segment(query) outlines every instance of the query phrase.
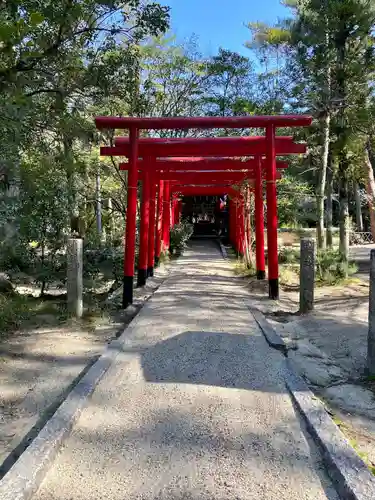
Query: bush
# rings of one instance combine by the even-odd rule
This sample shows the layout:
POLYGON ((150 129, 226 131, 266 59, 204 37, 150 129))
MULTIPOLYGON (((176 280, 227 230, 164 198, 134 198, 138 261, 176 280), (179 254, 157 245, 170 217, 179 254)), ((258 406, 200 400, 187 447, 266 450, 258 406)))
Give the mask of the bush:
POLYGON ((193 233, 193 225, 187 222, 183 221, 181 223, 177 224, 171 229, 170 236, 170 252, 173 254, 180 254, 186 247, 188 241, 193 233))
POLYGON ((84 244, 83 263, 83 269, 85 284, 88 288, 93 288, 97 285, 99 281, 106 282, 110 281, 119 282, 122 280, 123 273, 124 247, 122 241, 118 246, 104 247, 98 247, 90 242, 84 244))
POLYGON ((300 256, 300 252, 299 250, 288 247, 283 247, 279 252, 279 262, 283 264, 294 264, 298 262, 299 262, 300 256))
POLYGON ((318 251, 316 261, 316 280, 322 283, 330 284, 334 284, 357 272, 358 269, 355 263, 346 261, 338 250, 327 249, 318 251))
POLYGON ((10 279, 16 283, 25 279, 25 275, 29 276, 27 280, 41 286, 41 294, 53 283, 60 286, 66 281, 66 258, 61 246, 61 242, 57 242, 56 246, 47 248, 34 242, 34 244, 16 237, 2 244, 0 248, 0 270, 9 275, 10 279), (22 279, 19 278, 20 274, 24 275, 22 279))
POLYGON ((30 306, 30 298, 21 295, 9 296, 0 294, 0 335, 15 330, 20 327, 21 323, 25 320, 29 319, 33 312, 30 306))

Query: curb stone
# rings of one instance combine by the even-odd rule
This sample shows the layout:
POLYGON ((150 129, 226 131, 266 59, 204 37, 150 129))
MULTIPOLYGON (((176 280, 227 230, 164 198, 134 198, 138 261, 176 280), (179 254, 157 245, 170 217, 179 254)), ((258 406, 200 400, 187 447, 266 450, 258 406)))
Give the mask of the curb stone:
POLYGON ((270 325, 265 316, 257 309, 255 309, 248 305, 248 308, 264 335, 269 345, 274 348, 281 351, 286 355, 287 353, 287 347, 283 340, 277 333, 274 328, 270 325))
POLYGON ((306 383, 296 372, 290 359, 286 359, 286 385, 294 401, 305 420, 309 432, 321 450, 324 463, 336 489, 342 500, 375 500, 375 478, 366 465, 351 446, 341 431, 331 418, 318 398, 311 392, 306 383))
MULTIPOLYGON (((60 449, 71 434, 72 430, 96 387, 120 353, 127 339, 131 326, 131 322, 125 327, 121 336, 108 344, 103 353, 71 391, 52 416, 47 421, 35 438, 0 481, 0 500, 30 500, 39 488, 56 457, 60 449)), ((138 305, 136 314, 130 319, 132 320, 136 317, 148 299, 136 301, 138 305)), ((169 277, 171 265, 167 265, 166 274, 157 288, 151 294, 155 293, 162 283, 169 277)))

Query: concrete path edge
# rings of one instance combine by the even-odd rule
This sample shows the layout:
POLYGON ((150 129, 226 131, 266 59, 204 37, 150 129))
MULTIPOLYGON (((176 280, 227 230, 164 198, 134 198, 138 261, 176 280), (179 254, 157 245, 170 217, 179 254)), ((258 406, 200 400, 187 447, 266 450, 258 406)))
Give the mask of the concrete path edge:
MULTIPOLYGON (((56 411, 43 427, 36 437, 0 481, 0 500, 30 500, 40 486, 54 461, 60 449, 68 438, 95 388, 113 363, 116 358, 120 353, 123 345, 127 338, 132 321, 125 327, 121 336, 108 344, 103 353, 71 391, 56 411)), ((170 269, 168 269, 168 274, 163 281, 168 277, 170 269)), ((132 320, 139 314, 140 309, 132 320)))
POLYGON ((342 500, 373 500, 375 496, 375 478, 366 465, 351 446, 339 428, 330 417, 321 401, 310 390, 303 378, 299 376, 291 360, 286 359, 286 385, 298 409, 304 418, 309 432, 321 450, 324 463, 338 493, 342 500))
POLYGON ((287 353, 287 349, 286 345, 282 339, 277 333, 274 329, 269 323, 263 313, 257 309, 248 306, 249 309, 254 318, 264 335, 269 345, 274 348, 281 351, 285 354, 287 353))

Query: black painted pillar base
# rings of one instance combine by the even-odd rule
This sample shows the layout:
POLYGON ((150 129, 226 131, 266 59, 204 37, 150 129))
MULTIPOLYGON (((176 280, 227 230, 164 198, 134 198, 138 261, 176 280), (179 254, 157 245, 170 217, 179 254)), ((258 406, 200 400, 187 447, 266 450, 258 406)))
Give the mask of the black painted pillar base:
POLYGON ((124 309, 129 305, 133 303, 133 276, 124 276, 123 279, 123 296, 122 305, 124 309))
POLYGON ((156 257, 155 255, 155 267, 158 267, 160 263, 160 257, 156 257))
POLYGON ((146 284, 147 278, 147 269, 138 269, 137 280, 137 286, 140 287, 144 286, 146 284))
POLYGON ((257 273, 257 280, 265 280, 266 276, 266 272, 263 270, 258 270, 257 273))
POLYGON ((148 267, 147 272, 147 277, 153 277, 154 275, 154 268, 152 267, 148 267))
POLYGON ((269 298, 273 300, 278 300, 279 298, 279 280, 277 279, 270 279, 269 282, 269 298))

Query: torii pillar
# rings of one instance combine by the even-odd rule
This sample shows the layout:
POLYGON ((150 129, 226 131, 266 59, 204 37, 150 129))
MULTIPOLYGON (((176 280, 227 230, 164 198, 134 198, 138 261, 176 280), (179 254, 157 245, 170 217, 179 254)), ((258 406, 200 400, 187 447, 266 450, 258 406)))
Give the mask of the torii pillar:
POLYGON ((278 219, 277 212, 276 167, 275 129, 274 125, 268 125, 266 128, 266 153, 267 175, 267 231, 268 253, 268 270, 269 292, 269 298, 276 300, 279 298, 279 276, 278 253, 278 219))
POLYGON ((165 181, 164 184, 163 215, 162 234, 163 247, 164 246, 163 250, 166 252, 169 250, 170 244, 170 239, 171 217, 171 210, 170 181, 165 181))
POLYGON ((136 232, 137 195, 138 173, 137 165, 138 157, 138 144, 139 130, 132 126, 129 130, 129 139, 130 147, 129 162, 128 177, 127 200, 126 232, 125 237, 124 275, 123 280, 123 309, 133 302, 133 289, 134 271, 136 232))
POLYGON ((143 286, 146 284, 148 263, 148 248, 149 226, 149 216, 150 194, 150 177, 147 171, 145 172, 143 178, 142 187, 141 210, 140 232, 139 243, 138 271, 137 286, 143 286))
POLYGON ((264 280, 266 276, 265 267, 264 237, 264 213, 263 190, 263 184, 261 163, 261 159, 258 155, 256 158, 257 163, 255 173, 255 214, 256 248, 256 258, 257 280, 264 280))
POLYGON ((158 266, 160 262, 160 257, 162 249, 163 232, 163 219, 164 197, 164 181, 160 180, 158 184, 158 193, 157 208, 156 231, 155 254, 155 265, 158 266))
POLYGON ((148 248, 148 259, 147 276, 151 278, 154 274, 155 258, 155 244, 156 222, 156 181, 154 172, 150 170, 150 190, 149 213, 149 225, 148 248))

